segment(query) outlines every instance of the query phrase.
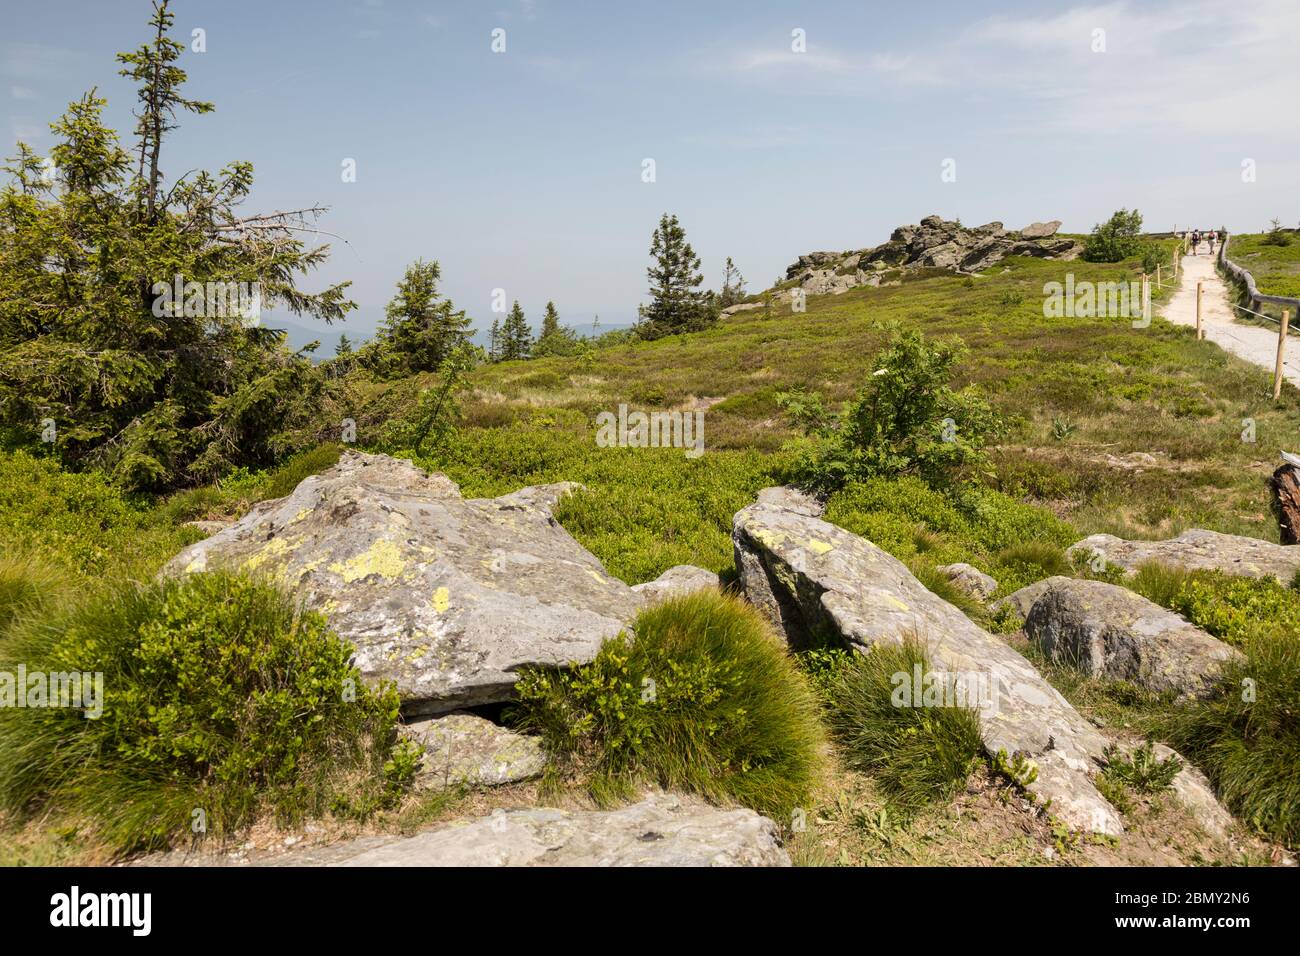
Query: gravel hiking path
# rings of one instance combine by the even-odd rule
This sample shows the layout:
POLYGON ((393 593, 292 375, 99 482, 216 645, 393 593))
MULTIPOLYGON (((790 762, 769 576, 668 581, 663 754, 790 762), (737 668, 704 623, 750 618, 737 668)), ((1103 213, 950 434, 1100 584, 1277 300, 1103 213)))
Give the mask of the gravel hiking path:
MULTIPOLYGON (((1273 372, 1276 360, 1277 334, 1276 329, 1243 324, 1234 320, 1235 311, 1230 304, 1224 282, 1214 268, 1215 257, 1206 252, 1196 255, 1184 255, 1181 260, 1182 281, 1163 311, 1163 317, 1174 324, 1196 327, 1196 286, 1198 281, 1203 282, 1202 315, 1205 337, 1230 353, 1273 372)), ((1297 333, 1298 318, 1293 315, 1284 361, 1284 378, 1294 385, 1300 386, 1300 337, 1297 333)))

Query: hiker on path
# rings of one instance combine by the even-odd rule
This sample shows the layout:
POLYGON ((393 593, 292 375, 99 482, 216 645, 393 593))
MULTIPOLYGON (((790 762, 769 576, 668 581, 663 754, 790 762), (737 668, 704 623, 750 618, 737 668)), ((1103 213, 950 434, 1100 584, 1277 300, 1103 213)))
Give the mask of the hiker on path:
POLYGON ((1193 230, 1192 235, 1191 255, 1197 255, 1200 241, 1200 234, 1199 230, 1193 230))

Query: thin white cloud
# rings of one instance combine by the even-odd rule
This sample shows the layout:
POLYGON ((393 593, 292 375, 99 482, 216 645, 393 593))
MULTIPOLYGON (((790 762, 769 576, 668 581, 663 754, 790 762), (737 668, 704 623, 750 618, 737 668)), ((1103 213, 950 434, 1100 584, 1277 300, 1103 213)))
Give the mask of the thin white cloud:
POLYGON ((76 63, 78 56, 73 50, 36 43, 16 43, 5 45, 0 52, 0 72, 17 79, 31 81, 55 79, 66 73, 76 63))
POLYGON ((22 119, 13 119, 11 123, 11 141, 16 142, 21 141, 32 145, 44 137, 47 130, 43 127, 22 119))
POLYGON ((1295 114, 1293 83, 1289 80, 1296 38, 1300 37, 1300 4, 1292 0, 1188 0, 1142 5, 1121 1, 1083 5, 1056 12, 988 17, 947 34, 932 34, 916 47, 857 51, 809 43, 808 53, 796 54, 783 44, 708 52, 696 58, 702 71, 728 73, 739 81, 773 84, 800 94, 875 98, 902 90, 958 97, 988 111, 990 123, 1004 129, 1101 133, 1122 130, 1155 134, 1164 129, 1203 135, 1269 135, 1294 140, 1300 136, 1288 119, 1295 114))

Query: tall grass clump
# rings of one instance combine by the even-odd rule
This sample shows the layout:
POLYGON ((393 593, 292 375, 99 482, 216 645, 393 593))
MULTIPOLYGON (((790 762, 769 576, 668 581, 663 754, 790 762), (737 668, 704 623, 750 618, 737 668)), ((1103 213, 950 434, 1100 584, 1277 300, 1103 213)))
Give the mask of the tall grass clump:
POLYGON ((207 574, 154 584, 109 586, 75 607, 45 620, 18 619, 0 646, 0 671, 14 673, 21 663, 28 672, 102 674, 102 693, 84 692, 76 706, 0 708, 0 809, 17 821, 45 814, 71 820, 120 853, 169 845, 181 837, 224 836, 267 814, 286 824, 333 809, 352 808, 396 787, 389 762, 398 711, 396 693, 367 690, 350 661, 352 650, 328 629, 324 616, 299 609, 274 587, 235 575, 207 574))
POLYGON ((1300 846, 1300 640, 1294 631, 1278 628, 1253 634, 1242 646, 1246 659, 1224 667, 1224 693, 1172 712, 1166 733, 1172 745, 1207 774, 1221 798, 1234 813, 1258 831, 1292 848, 1300 846))
POLYGON ((36 556, 13 552, 0 555, 0 641, 3 641, 5 632, 16 620, 49 610, 67 599, 71 586, 69 575, 61 568, 36 556))
POLYGON ((989 559, 990 571, 1005 594, 1038 581, 1057 575, 1068 575, 1072 570, 1064 550, 1053 542, 1040 540, 1017 543, 1001 549, 989 559))
POLYGON ((905 682, 910 686, 919 667, 924 680, 933 673, 923 645, 911 638, 899 646, 875 646, 866 653, 848 655, 819 684, 825 696, 827 723, 849 766, 871 776, 890 802, 908 814, 936 801, 949 799, 963 786, 984 751, 976 711, 961 707, 924 707, 919 700, 901 706, 895 691, 905 682))
POLYGON ((797 664, 757 613, 739 600, 713 591, 673 599, 643 611, 634 622, 635 640, 625 636, 606 642, 592 663, 569 671, 528 670, 518 683, 519 700, 511 715, 519 727, 540 734, 557 767, 550 772, 552 786, 564 778, 581 780, 599 802, 630 798, 642 784, 691 791, 713 800, 741 804, 781 819, 807 800, 818 769, 823 741, 816 700, 797 664))

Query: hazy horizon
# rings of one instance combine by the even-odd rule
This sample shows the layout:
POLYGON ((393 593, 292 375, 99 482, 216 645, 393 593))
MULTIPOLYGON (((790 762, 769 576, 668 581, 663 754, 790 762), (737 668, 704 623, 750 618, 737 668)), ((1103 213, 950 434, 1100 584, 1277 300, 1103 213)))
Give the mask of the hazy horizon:
MULTIPOLYGON (((848 3, 751 5, 737 12, 675 1, 643 7, 524 0, 487 8, 472 4, 357 0, 333 6, 180 0, 174 36, 191 45, 201 29, 205 52, 186 51, 187 96, 215 102, 215 114, 182 117, 163 158, 169 177, 246 158, 258 176, 249 211, 327 204, 332 258, 306 286, 350 278, 358 312, 342 329, 357 340, 369 336, 408 261, 439 259, 445 292, 483 328, 491 323, 493 289, 519 300, 535 329, 548 299, 570 326, 631 324, 645 295, 650 234, 662 211, 677 213, 703 263, 707 286, 718 287, 725 257, 732 256, 754 290, 766 287, 799 253, 862 247, 884 241, 893 227, 935 213, 971 224, 1001 219, 1009 228, 1056 217, 1070 232, 1085 232, 1120 206, 1140 208, 1150 231, 1195 222, 1258 231, 1275 215, 1294 226, 1300 185, 1299 134, 1283 122, 1292 115, 1288 38, 1300 31, 1300 6, 1273 0, 1215 3, 1006 4, 986 13, 956 4, 899 9, 848 3), (504 30, 505 52, 492 52, 495 30, 504 30), (654 182, 642 181, 646 159, 654 159, 654 182), (355 161, 356 181, 343 182, 347 161, 355 161)), ((0 123, 11 144, 21 137, 43 154, 52 143, 47 124, 92 85, 109 99, 108 120, 129 140, 134 92, 113 57, 145 40, 149 3, 76 0, 33 7, 2 0, 14 30, 0 42, 0 123)))

